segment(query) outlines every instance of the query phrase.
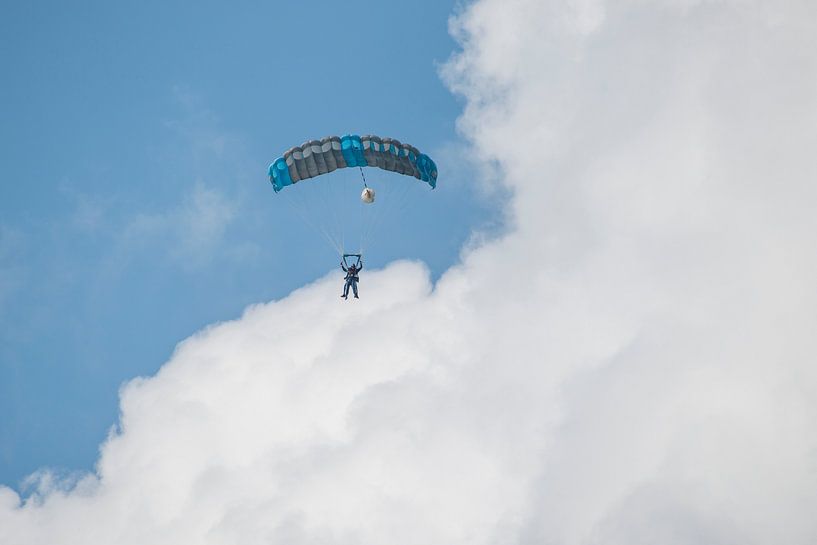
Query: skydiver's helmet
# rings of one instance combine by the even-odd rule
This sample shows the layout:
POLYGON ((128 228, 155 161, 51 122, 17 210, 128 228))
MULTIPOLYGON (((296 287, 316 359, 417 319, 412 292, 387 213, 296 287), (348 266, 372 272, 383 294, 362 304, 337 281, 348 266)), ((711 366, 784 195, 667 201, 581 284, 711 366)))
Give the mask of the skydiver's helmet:
POLYGON ((374 202, 375 198, 375 192, 372 188, 366 187, 363 191, 361 195, 361 201, 366 204, 370 204, 374 202))

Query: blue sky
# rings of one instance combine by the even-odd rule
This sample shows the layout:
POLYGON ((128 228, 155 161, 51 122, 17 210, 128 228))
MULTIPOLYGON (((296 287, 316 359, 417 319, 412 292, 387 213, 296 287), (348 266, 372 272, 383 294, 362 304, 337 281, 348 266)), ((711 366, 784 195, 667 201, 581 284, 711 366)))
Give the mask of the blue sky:
POLYGON ((118 386, 134 376, 153 374, 170 355, 176 343, 208 324, 236 317, 249 304, 270 300, 327 273, 337 263, 331 249, 276 198, 265 178, 267 164, 288 147, 311 138, 353 132, 393 136, 415 145, 436 158, 441 172, 438 191, 413 196, 417 201, 398 218, 387 218, 378 249, 367 257, 372 268, 398 258, 422 259, 436 276, 456 260, 472 229, 494 219, 482 199, 473 191, 468 169, 447 170, 446 157, 462 163, 454 122, 462 107, 439 80, 438 67, 456 48, 446 29, 454 2, 431 0, 407 3, 351 2, 245 2, 225 3, 148 2, 128 5, 108 2, 19 3, 6 6, 0 25, 0 65, 2 69, 0 155, 3 171, 0 186, 0 482, 14 485, 41 466, 90 470, 109 427, 117 421, 118 386))
MULTIPOLYGON (((246 543, 467 544, 778 543, 814 545, 817 504, 816 368, 817 186, 817 4, 811 0, 771 3, 764 0, 472 0, 450 22, 455 43, 445 33, 451 4, 302 4, 184 8, 160 3, 117 11, 108 5, 6 9, 0 29, 3 179, 0 212, 0 543, 53 545, 246 543), (348 131, 396 136, 430 153, 441 167, 437 191, 413 182, 404 214, 386 216, 378 235, 388 243, 368 247, 360 301, 340 301, 341 278, 334 251, 291 213, 289 196, 324 196, 315 180, 274 195, 264 175, 270 160, 295 142, 348 131)), ((413 179, 368 169, 379 200, 367 209, 356 200, 362 187, 353 169, 323 176, 349 223, 358 211, 386 210, 389 190, 413 179)))

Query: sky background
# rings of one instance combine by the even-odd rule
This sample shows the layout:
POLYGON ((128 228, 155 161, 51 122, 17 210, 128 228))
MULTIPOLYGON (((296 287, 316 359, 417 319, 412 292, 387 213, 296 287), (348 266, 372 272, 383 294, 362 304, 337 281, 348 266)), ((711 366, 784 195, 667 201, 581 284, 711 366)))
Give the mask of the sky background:
MULTIPOLYGON (((126 379, 155 372, 180 340, 209 323, 237 317, 247 304, 277 298, 325 273, 338 262, 331 248, 270 190, 266 166, 284 150, 307 139, 350 132, 381 134, 412 143, 439 161, 463 154, 453 126, 461 108, 439 79, 438 68, 455 49, 446 27, 453 2, 421 2, 408 9, 403 4, 355 2, 320 2, 311 7, 285 2, 202 3, 160 2, 129 6, 100 2, 15 4, 8 6, 2 18, 0 160, 4 166, 0 188, 0 482, 18 485, 23 477, 42 466, 89 470, 97 457, 98 446, 117 419, 118 388, 126 379)), ((437 276, 455 261, 472 228, 493 219, 486 202, 475 194, 464 160, 455 171, 443 172, 438 192, 411 196, 406 211, 379 224, 384 233, 366 263, 374 268, 398 257, 423 259, 437 276)))
POLYGON ((20 14, 7 36, 29 45, 43 64, 13 62, 37 84, 3 87, 30 143, 3 146, 32 182, 3 189, 21 197, 3 213, 4 374, 3 417, 17 442, 2 446, 19 466, 0 489, 0 544, 55 545, 117 544, 459 545, 812 544, 817 542, 817 366, 817 246, 817 123, 817 6, 811 0, 475 0, 451 16, 452 5, 423 9, 310 5, 293 11, 170 12, 162 5, 97 21, 75 8, 47 29, 38 13, 20 14), (288 224, 260 169, 294 141, 355 128, 365 116, 370 131, 396 134, 430 152, 440 166, 440 189, 419 191, 386 250, 369 252, 360 301, 340 302, 335 255, 310 230, 288 224), (98 95, 126 97, 115 104, 89 99, 82 108, 51 108, 52 94, 80 105, 88 87, 72 76, 97 60, 107 67, 98 95), (120 128, 71 134, 73 125, 123 114, 136 126, 123 141, 120 128), (235 48, 245 40, 268 47, 245 72, 237 67, 235 48), (63 457, 61 446, 88 416, 87 451, 63 457), (163 70, 172 75, 155 85, 156 106, 135 106, 163 70), (358 88, 359 72, 404 95, 358 88), (326 33, 360 45, 348 60, 344 46, 325 45, 326 33), (270 38, 284 19, 290 48, 270 38), (164 47, 139 63, 146 38, 164 47), (115 43, 125 35, 135 43, 114 60, 115 43), (73 111, 68 128, 44 113, 73 111), (52 157, 44 158, 43 144, 59 132, 52 157), (70 176, 60 164, 85 156, 70 176), (344 66, 329 74, 326 57, 344 66), (302 78, 286 78, 294 62, 302 78))

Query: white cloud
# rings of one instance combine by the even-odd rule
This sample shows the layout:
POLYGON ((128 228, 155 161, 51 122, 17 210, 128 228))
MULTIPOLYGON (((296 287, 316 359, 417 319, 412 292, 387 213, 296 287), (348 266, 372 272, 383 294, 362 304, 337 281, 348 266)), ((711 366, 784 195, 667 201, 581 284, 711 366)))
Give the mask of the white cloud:
POLYGON ((485 160, 498 161, 511 194, 512 233, 469 252, 433 289, 423 266, 405 262, 365 274, 361 301, 338 303, 339 279, 334 274, 275 302, 250 308, 241 319, 212 327, 185 341, 156 376, 132 381, 122 391, 121 431, 103 445, 97 472, 68 493, 43 480, 43 491, 21 506, 14 492, 0 488, 0 544, 167 543, 470 543, 813 543, 817 534, 816 377, 817 273, 815 200, 817 16, 812 3, 696 2, 566 2, 484 0, 468 8, 452 25, 465 49, 447 68, 446 79, 468 102, 459 126, 485 160))

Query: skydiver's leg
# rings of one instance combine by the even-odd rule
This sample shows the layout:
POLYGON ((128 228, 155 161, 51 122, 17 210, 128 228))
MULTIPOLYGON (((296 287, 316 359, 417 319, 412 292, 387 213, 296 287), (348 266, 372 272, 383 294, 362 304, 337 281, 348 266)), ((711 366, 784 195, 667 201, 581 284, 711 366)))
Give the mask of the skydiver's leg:
POLYGON ((358 292, 357 281, 353 281, 352 284, 353 291, 354 295, 354 298, 359 298, 358 296, 358 292))
POLYGON ((347 280, 344 285, 343 293, 341 297, 342 297, 345 299, 346 299, 348 295, 349 285, 349 281, 347 280))

